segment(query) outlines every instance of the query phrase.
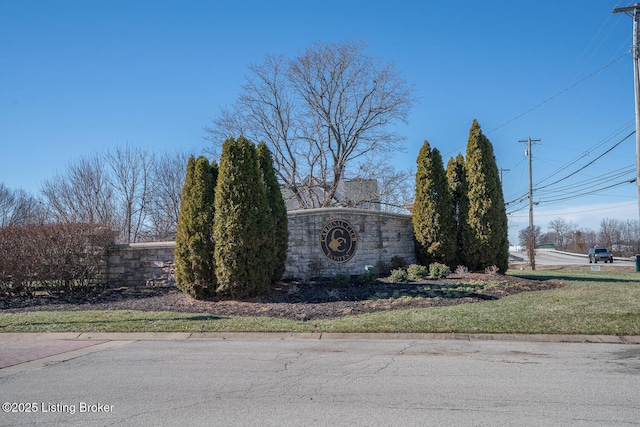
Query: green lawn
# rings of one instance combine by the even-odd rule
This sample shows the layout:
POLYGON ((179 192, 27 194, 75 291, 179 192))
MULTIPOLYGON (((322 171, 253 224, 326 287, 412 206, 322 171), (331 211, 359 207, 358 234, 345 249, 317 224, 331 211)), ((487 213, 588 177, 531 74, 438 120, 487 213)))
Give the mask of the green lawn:
POLYGON ((200 314, 165 312, 112 311, 89 311, 0 313, 0 332, 387 332, 442 332, 475 333, 640 335, 640 273, 628 271, 541 271, 510 271, 509 274, 531 278, 560 280, 565 286, 551 290, 521 293, 496 300, 454 306, 380 312, 329 320, 299 321, 258 317, 220 317, 200 314))

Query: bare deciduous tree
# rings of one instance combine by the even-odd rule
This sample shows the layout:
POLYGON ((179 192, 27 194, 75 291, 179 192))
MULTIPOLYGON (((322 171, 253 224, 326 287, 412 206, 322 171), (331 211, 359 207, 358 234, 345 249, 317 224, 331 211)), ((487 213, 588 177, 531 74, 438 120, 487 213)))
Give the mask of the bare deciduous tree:
POLYGON ((154 157, 147 150, 126 145, 125 147, 117 146, 113 149, 108 150, 104 158, 111 169, 114 194, 119 203, 120 215, 122 221, 121 240, 128 243, 146 240, 149 231, 147 221, 147 206, 150 202, 151 196, 151 171, 154 157))
POLYGON ((574 224, 570 222, 566 222, 563 218, 557 218, 549 222, 549 228, 555 232, 556 241, 554 243, 557 249, 563 251, 566 249, 566 244, 567 240, 571 238, 572 231, 576 228, 574 224))
POLYGON ((640 221, 636 220, 627 220, 621 224, 621 237, 625 247, 625 255, 630 256, 640 253, 640 221))
POLYGON ((613 251, 617 249, 616 246, 620 243, 621 239, 621 221, 614 219, 609 218, 605 218, 601 220, 600 226, 600 230, 598 234, 599 245, 607 248, 613 251))
POLYGON ((177 152, 173 154, 166 153, 156 157, 153 166, 153 185, 151 203, 147 205, 154 239, 174 239, 180 210, 181 195, 185 177, 185 171, 189 156, 182 152, 177 152))
POLYGON ((581 252, 587 253, 589 248, 594 247, 597 243, 598 239, 597 238, 597 233, 590 229, 579 229, 580 234, 578 238, 579 240, 579 246, 581 246, 581 252))
POLYGON ((42 195, 50 216, 54 222, 70 223, 79 222, 104 224, 114 230, 119 229, 119 223, 116 213, 113 187, 104 160, 98 156, 94 156, 87 158, 81 158, 77 163, 70 163, 67 167, 65 175, 57 175, 43 183, 42 195))
POLYGON ((79 222, 104 224, 119 234, 117 241, 125 243, 174 238, 179 212, 179 206, 188 155, 183 153, 154 155, 142 148, 124 147, 119 146, 99 155, 95 155, 69 164, 64 173, 44 182, 42 190, 42 204, 46 209, 50 220, 54 222, 70 223, 79 222))
MULTIPOLYGON (((525 247, 529 254, 531 240, 530 235, 529 227, 527 226, 526 228, 519 230, 518 235, 519 245, 525 247)), ((541 243, 542 234, 540 226, 534 226, 534 247, 541 243)))
POLYGON ((243 135, 254 141, 265 141, 271 149, 278 178, 301 208, 333 206, 337 203, 336 192, 344 179, 347 166, 355 166, 366 155, 376 155, 399 149, 402 138, 393 131, 393 125, 406 120, 414 100, 411 90, 397 72, 392 64, 375 60, 364 53, 364 43, 337 42, 325 44, 315 44, 297 58, 287 61, 283 56, 268 56, 263 64, 248 67, 251 73, 237 103, 214 118, 212 127, 207 129, 210 139, 219 146, 226 138, 243 135))
POLYGON ((45 215, 39 201, 22 189, 18 190, 11 190, 2 183, 0 183, 0 227, 30 224, 43 223, 45 219, 45 215))

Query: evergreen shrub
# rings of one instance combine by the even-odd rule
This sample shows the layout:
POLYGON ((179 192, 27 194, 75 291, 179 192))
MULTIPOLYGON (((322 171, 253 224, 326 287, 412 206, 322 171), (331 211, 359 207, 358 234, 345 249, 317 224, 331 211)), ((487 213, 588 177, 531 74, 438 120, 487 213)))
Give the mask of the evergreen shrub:
POLYGON ((496 265, 502 273, 508 269, 508 226, 503 194, 492 144, 482 132, 479 123, 474 119, 469 133, 464 170, 467 185, 468 203, 464 229, 466 233, 464 237, 465 255, 466 264, 474 271, 482 270, 492 265, 496 265))
POLYGON ((186 175, 181 198, 180 210, 177 228, 175 254, 176 285, 183 291, 193 297, 201 299, 214 295, 216 289, 215 262, 213 255, 215 246, 212 227, 215 214, 214 204, 215 190, 218 168, 216 163, 211 164, 203 155, 196 159, 191 155, 187 165, 186 175))
POLYGON ((215 213, 213 231, 215 246, 215 270, 218 283, 217 292, 222 295, 238 298, 252 297, 265 293, 269 290, 274 274, 275 261, 274 240, 274 223, 267 197, 265 184, 259 167, 255 145, 243 137, 236 139, 230 138, 223 144, 215 196, 215 213))
POLYGON ((372 285, 376 283, 379 276, 379 273, 374 269, 370 270, 369 270, 362 273, 358 276, 358 283, 361 285, 372 285))
POLYGON ((393 283, 406 283, 408 280, 408 276, 406 270, 402 269, 395 269, 391 271, 389 278, 389 280, 393 283))
POLYGON ((348 288, 350 283, 350 276, 344 273, 338 273, 331 278, 331 283, 333 287, 343 289, 348 288))
POLYGON ((419 262, 426 264, 437 262, 448 264, 454 264, 456 257, 456 230, 455 215, 448 182, 440 153, 436 148, 432 149, 426 140, 419 153, 417 160, 417 168, 415 182, 415 197, 412 220, 416 242, 416 251, 419 262))
POLYGON ((412 280, 420 280, 426 277, 428 274, 427 268, 425 266, 416 264, 411 264, 407 269, 408 278, 412 280))
POLYGON ((271 250, 274 253, 272 282, 274 283, 280 280, 285 271, 286 265, 289 232, 288 231, 288 216, 285 202, 274 170, 272 156, 270 151, 264 142, 260 142, 257 147, 257 151, 258 161, 264 184, 270 212, 272 218, 274 230, 274 238, 271 250))
POLYGON ((440 263, 432 263, 429 267, 429 273, 431 277, 438 278, 445 278, 449 276, 450 274, 450 269, 447 265, 440 263))
POLYGON ((391 259, 391 269, 402 269, 406 268, 408 264, 406 259, 404 257, 395 255, 391 259))

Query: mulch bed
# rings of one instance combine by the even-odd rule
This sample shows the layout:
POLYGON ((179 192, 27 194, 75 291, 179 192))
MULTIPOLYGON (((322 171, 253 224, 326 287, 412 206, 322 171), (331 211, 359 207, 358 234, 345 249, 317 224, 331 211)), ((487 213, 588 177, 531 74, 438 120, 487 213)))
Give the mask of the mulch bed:
POLYGON ((162 311, 197 313, 219 316, 262 316, 300 320, 309 320, 340 317, 385 310, 420 308, 461 304, 490 300, 525 291, 535 291, 555 288, 562 285, 553 281, 532 280, 504 275, 467 274, 463 277, 453 275, 446 279, 429 279, 403 284, 390 283, 384 278, 371 285, 359 286, 353 283, 344 288, 336 287, 327 281, 313 281, 305 282, 289 281, 277 283, 267 295, 245 300, 218 299, 209 301, 202 301, 191 298, 175 287, 111 288, 78 294, 47 295, 0 300, 0 312, 6 313, 32 311, 115 310, 162 311), (485 289, 482 283, 491 283, 490 290, 485 289))

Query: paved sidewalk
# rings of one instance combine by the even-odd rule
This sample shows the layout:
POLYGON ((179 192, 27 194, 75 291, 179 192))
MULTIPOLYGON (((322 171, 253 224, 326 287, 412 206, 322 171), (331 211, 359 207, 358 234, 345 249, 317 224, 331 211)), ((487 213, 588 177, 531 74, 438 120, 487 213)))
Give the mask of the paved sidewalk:
POLYGON ((49 340, 24 340, 4 343, 0 349, 0 369, 31 361, 40 359, 59 354, 66 353, 83 348, 92 346, 106 342, 104 341, 64 340, 59 340, 51 339, 49 340))

